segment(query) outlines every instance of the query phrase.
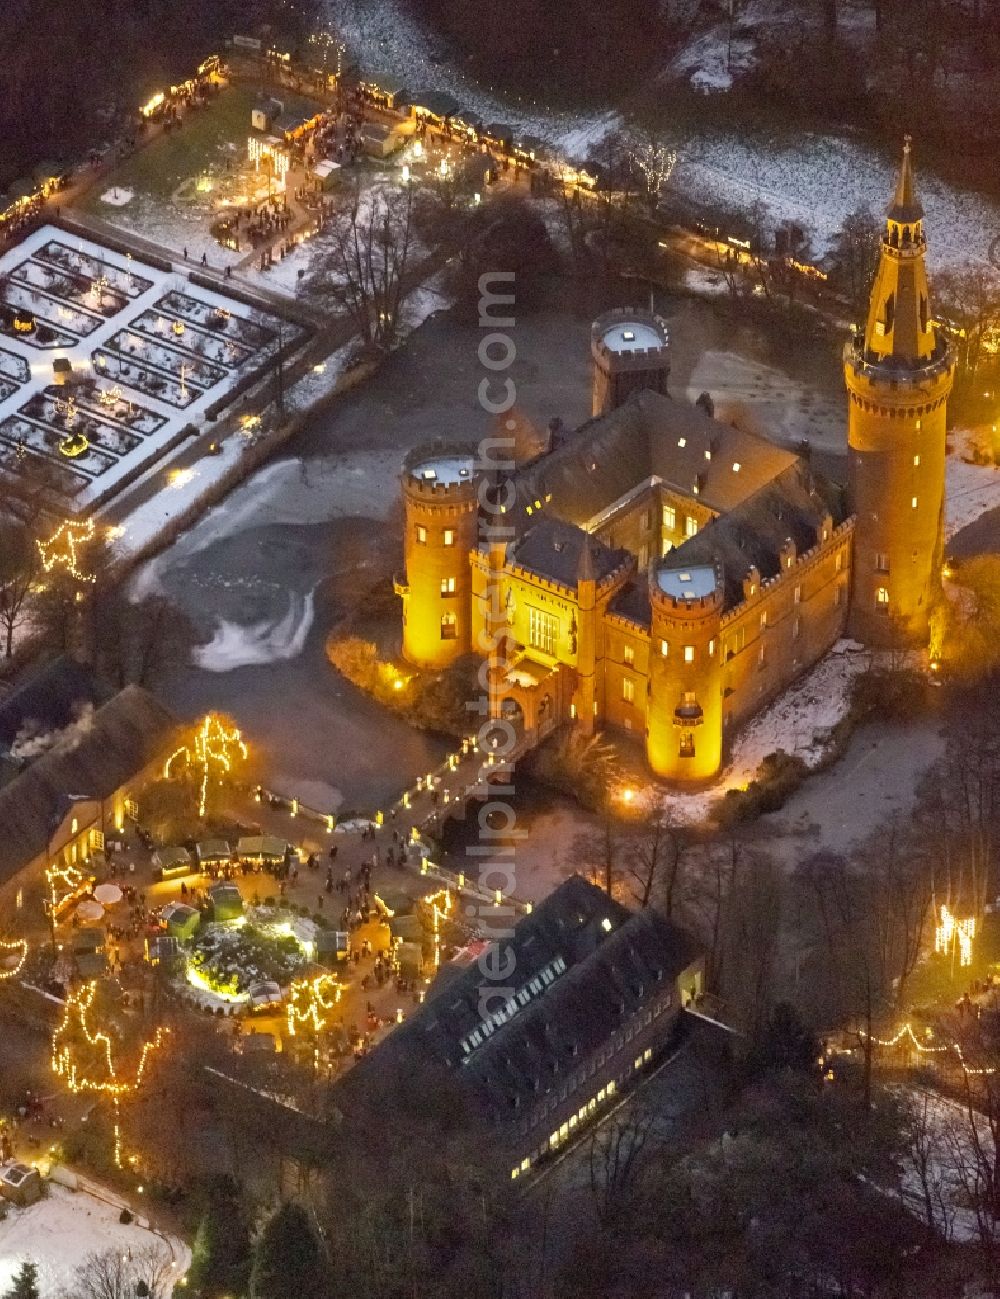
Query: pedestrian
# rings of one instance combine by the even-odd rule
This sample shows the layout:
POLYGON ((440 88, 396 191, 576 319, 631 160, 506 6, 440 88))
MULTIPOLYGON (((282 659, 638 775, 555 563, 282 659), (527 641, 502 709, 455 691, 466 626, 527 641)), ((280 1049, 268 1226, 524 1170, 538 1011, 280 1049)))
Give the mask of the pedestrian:
POLYGON ((186 246, 183 249, 183 257, 186 262, 189 258, 188 257, 188 250, 186 246))

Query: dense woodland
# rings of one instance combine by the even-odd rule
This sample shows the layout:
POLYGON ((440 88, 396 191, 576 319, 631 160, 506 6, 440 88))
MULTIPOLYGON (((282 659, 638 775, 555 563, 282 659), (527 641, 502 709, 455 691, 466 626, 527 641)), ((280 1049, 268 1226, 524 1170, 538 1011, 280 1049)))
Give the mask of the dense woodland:
POLYGON ((81 150, 112 137, 113 127, 152 91, 191 74, 193 65, 235 32, 258 33, 269 27, 276 37, 293 45, 310 30, 318 6, 313 0, 128 0, 5 0, 0 18, 0 190, 37 161, 75 158, 81 150))

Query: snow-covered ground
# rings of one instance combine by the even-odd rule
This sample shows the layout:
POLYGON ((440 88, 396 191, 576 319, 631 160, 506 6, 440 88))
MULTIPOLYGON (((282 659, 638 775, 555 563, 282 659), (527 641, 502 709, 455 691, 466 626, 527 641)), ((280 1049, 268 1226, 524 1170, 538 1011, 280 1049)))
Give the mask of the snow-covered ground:
POLYGON ((946 479, 945 535, 948 540, 963 528, 973 523, 987 512, 1000 507, 1000 467, 994 464, 975 464, 964 458, 971 455, 975 440, 974 435, 966 431, 957 430, 950 436, 954 450, 947 460, 946 479))
MULTIPOLYGON (((67 236, 52 226, 43 226, 0 258, 0 275, 12 274, 3 296, 19 293, 18 305, 33 311, 37 324, 33 333, 3 336, 0 394, 0 463, 16 474, 38 458, 56 472, 67 500, 79 511, 112 498, 123 480, 158 462, 186 426, 201 423, 206 408, 264 361, 277 345, 278 333, 270 317, 212 291, 196 287, 178 273, 159 270, 90 241, 67 236), (54 381, 53 362, 64 357, 71 363, 74 378, 84 384, 45 394, 54 381), (43 346, 38 335, 48 325, 61 345, 43 346), (80 448, 70 442, 72 433, 85 435, 80 448)), ((296 327, 283 325, 286 340, 296 327)))
POLYGON ((302 651, 314 620, 314 590, 302 597, 294 592, 289 592, 289 606, 287 614, 282 619, 245 626, 226 620, 220 620, 211 641, 193 650, 193 657, 197 666, 207 671, 223 672, 246 666, 276 662, 297 657, 302 651))
MULTIPOLYGON (((28 1208, 10 1208, 0 1224, 0 1292, 6 1293, 22 1261, 37 1263, 40 1299, 58 1299, 73 1292, 74 1273, 93 1254, 113 1249, 136 1256, 150 1249, 161 1254, 168 1273, 176 1281, 185 1274, 190 1261, 190 1250, 179 1240, 156 1233, 136 1221, 124 1226, 119 1220, 123 1202, 105 1201, 83 1190, 73 1191, 49 1182, 46 1197, 28 1208)), ((163 1293, 169 1294, 173 1286, 167 1285, 163 1293)))
MULTIPOLYGON (((816 767, 828 751, 830 731, 847 713, 851 681, 869 665, 869 656, 857 642, 842 640, 815 667, 747 724, 735 738, 731 762, 717 780, 705 790, 689 794, 671 792, 655 799, 670 817, 688 823, 697 823, 707 816, 713 805, 727 790, 745 787, 754 777, 763 759, 779 750, 801 757, 809 768, 816 767)), ((651 790, 646 799, 654 797, 651 790)))
POLYGON ((948 1240, 970 1243, 986 1242, 996 1238, 996 1229, 985 1209, 981 1221, 972 1205, 977 1197, 985 1207, 988 1199, 986 1180, 994 1158, 993 1139, 987 1119, 981 1114, 926 1088, 912 1088, 902 1093, 910 1108, 912 1140, 902 1159, 903 1198, 914 1214, 926 1222, 929 1214, 937 1230, 948 1240))
MULTIPOLYGON (((782 146, 771 140, 759 141, 730 134, 683 143, 671 184, 675 190, 698 202, 744 209, 763 201, 773 222, 793 220, 812 232, 817 253, 822 254, 847 214, 865 206, 878 214, 892 195, 898 160, 884 160, 863 144, 830 135, 805 133, 792 144, 782 146)), ((971 259, 984 259, 1000 225, 1000 207, 985 196, 947 184, 918 170, 918 187, 925 209, 930 269, 935 270, 971 259)))

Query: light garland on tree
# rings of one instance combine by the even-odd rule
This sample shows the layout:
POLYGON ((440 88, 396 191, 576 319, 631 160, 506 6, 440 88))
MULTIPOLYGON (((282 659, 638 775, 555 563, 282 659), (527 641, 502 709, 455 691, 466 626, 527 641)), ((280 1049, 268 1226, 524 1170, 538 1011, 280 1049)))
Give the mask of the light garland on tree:
POLYGON ((67 902, 76 898, 82 889, 88 886, 91 877, 73 864, 66 863, 62 865, 50 865, 46 871, 46 880, 49 890, 49 903, 54 918, 67 902), (57 884, 62 886, 61 895, 57 897, 57 884))
POLYGON ((116 1070, 111 1040, 108 1034, 100 1030, 91 1031, 89 1017, 97 991, 97 980, 91 980, 75 992, 70 993, 64 1005, 63 1018, 53 1034, 51 1063, 54 1074, 64 1079, 72 1094, 90 1092, 108 1096, 112 1102, 114 1113, 114 1155, 116 1166, 122 1167, 122 1147, 120 1123, 120 1101, 140 1089, 150 1056, 159 1049, 169 1032, 168 1028, 162 1026, 157 1029, 153 1038, 144 1043, 133 1080, 122 1079, 116 1070), (75 1058, 74 1038, 80 1036, 102 1061, 106 1077, 95 1077, 82 1070, 75 1058))
POLYGON ((976 922, 974 916, 959 920, 953 915, 947 905, 943 904, 940 908, 940 922, 935 929, 935 953, 946 954, 956 942, 959 950, 959 963, 962 967, 972 965, 972 944, 976 930, 976 922))
POLYGON ((84 521, 65 520, 48 541, 36 541, 43 569, 47 574, 59 567, 65 568, 70 575, 80 582, 91 583, 96 581, 95 575, 85 572, 80 563, 79 549, 94 538, 95 526, 92 516, 84 521))
POLYGON ((163 772, 164 778, 168 778, 177 763, 183 761, 187 766, 200 769, 201 777, 199 796, 199 816, 204 818, 207 802, 208 783, 214 768, 229 774, 236 757, 247 759, 248 751, 237 727, 228 728, 218 714, 208 714, 203 720, 195 735, 193 745, 179 747, 165 762, 163 772))
POLYGON ((313 1032, 319 1032, 328 1025, 327 1015, 334 1009, 341 999, 342 989, 334 976, 325 974, 310 979, 296 980, 290 986, 286 1009, 286 1016, 289 1035, 296 1036, 296 1024, 308 1024, 313 1032))
POLYGON ((446 888, 424 898, 424 903, 431 908, 432 919, 434 948, 434 961, 435 967, 439 967, 441 962, 441 932, 442 922, 452 913, 454 902, 450 889, 446 888), (443 903, 439 904, 439 899, 443 899, 443 903))
POLYGON ((17 953, 16 965, 10 969, 0 968, 0 982, 18 977, 25 963, 29 949, 28 941, 23 940, 0 940, 0 956, 10 953, 17 953))
MULTIPOLYGON (((861 1031, 860 1035, 874 1045, 883 1048, 893 1048, 907 1038, 919 1054, 939 1054, 951 1051, 956 1055, 964 1072, 971 1076, 990 1076, 997 1072, 994 1067, 985 1067, 973 1068, 967 1064, 960 1045, 955 1041, 933 1046, 919 1040, 910 1023, 905 1023, 891 1039, 880 1039, 861 1031)), ((932 1031, 928 1029, 929 1037, 932 1031)))

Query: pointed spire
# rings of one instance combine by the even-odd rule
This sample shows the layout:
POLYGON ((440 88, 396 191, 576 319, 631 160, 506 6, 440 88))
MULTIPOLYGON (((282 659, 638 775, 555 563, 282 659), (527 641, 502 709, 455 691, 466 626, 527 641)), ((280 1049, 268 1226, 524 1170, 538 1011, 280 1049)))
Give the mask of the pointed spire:
POLYGON ((893 200, 887 212, 889 220, 902 224, 912 223, 922 220, 924 214, 922 206, 917 197, 911 156, 912 144, 912 137, 908 133, 904 138, 903 156, 893 200))

